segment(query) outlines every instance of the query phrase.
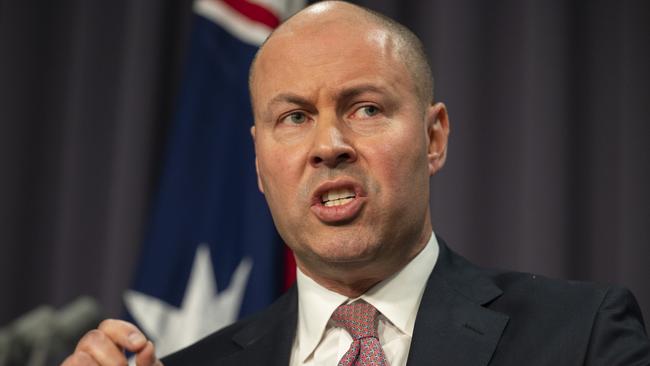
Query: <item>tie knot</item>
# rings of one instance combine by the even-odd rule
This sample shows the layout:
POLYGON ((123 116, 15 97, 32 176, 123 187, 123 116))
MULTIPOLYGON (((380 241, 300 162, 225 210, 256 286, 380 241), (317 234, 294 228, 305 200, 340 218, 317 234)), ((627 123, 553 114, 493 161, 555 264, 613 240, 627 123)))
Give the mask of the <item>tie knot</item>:
POLYGON ((335 310, 331 318, 336 325, 345 328, 355 341, 356 340, 367 337, 377 337, 377 327, 376 323, 378 312, 374 306, 362 301, 359 301, 354 303, 340 306, 335 310))

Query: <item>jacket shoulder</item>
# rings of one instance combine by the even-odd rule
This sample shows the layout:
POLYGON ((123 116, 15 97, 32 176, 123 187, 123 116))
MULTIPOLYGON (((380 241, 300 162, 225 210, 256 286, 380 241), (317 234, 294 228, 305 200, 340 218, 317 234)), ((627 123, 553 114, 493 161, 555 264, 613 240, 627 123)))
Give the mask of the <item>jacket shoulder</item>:
POLYGON ((441 249, 441 261, 437 275, 461 294, 490 310, 507 317, 507 323, 504 328, 491 364, 567 365, 572 364, 597 365, 650 365, 650 344, 638 303, 630 291, 620 286, 577 281, 558 280, 535 274, 482 268, 471 263, 447 248, 442 244, 441 249))
MULTIPOLYGON (((217 331, 189 346, 165 357, 161 360, 165 366, 186 365, 203 365, 212 364, 216 361, 226 359, 240 352, 250 343, 254 343, 261 337, 273 332, 278 325, 280 320, 286 320, 286 317, 292 317, 297 316, 295 312, 297 294, 294 287, 283 295, 270 306, 263 310, 217 331)), ((289 324, 296 322, 290 319, 289 324)))
POLYGON ((533 274, 516 272, 496 272, 492 274, 495 282, 503 289, 503 294, 487 307, 506 314, 511 318, 503 335, 505 339, 525 338, 528 343, 540 345, 538 349, 547 354, 562 349, 565 358, 572 354, 572 359, 579 360, 586 365, 635 365, 650 361, 650 345, 639 306, 633 295, 628 289, 618 286, 576 281, 557 280, 533 274))

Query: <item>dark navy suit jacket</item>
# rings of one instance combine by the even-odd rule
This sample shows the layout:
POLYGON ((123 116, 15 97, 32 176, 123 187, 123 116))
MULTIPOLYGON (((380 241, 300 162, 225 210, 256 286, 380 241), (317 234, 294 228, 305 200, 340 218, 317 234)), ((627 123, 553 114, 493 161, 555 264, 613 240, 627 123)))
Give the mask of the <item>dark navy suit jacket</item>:
MULTIPOLYGON (((650 343, 644 327, 641 312, 632 294, 626 289, 579 282, 559 281, 524 273, 496 271, 479 268, 452 251, 438 238, 440 245, 439 258, 427 284, 417 316, 407 365, 465 366, 502 365, 522 366, 547 365, 600 365, 604 366, 627 365, 650 365, 650 343)), ((239 365, 288 365, 297 323, 297 291, 295 286, 266 310, 250 318, 240 321, 205 338, 197 343, 162 360, 166 366, 239 365)))

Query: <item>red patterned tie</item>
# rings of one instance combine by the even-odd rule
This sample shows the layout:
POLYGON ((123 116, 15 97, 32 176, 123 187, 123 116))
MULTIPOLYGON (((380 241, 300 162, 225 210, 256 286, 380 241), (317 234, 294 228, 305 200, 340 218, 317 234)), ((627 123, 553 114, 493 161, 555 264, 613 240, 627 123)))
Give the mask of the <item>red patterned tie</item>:
POLYGON ((378 338, 377 325, 378 310, 373 306, 363 301, 358 301, 352 304, 342 305, 336 309, 331 318, 336 325, 345 328, 352 337, 353 341, 349 349, 338 363, 338 366, 368 366, 372 365, 383 366, 389 365, 378 338))

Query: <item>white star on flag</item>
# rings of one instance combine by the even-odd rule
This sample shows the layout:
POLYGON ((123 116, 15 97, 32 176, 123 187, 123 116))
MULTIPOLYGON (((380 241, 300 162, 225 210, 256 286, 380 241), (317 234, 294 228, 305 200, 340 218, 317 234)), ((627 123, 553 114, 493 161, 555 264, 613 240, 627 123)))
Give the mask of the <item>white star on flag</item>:
POLYGON ((202 244, 197 247, 192 269, 180 309, 159 299, 133 290, 127 290, 124 296, 126 306, 132 316, 154 342, 157 356, 162 357, 191 344, 211 333, 234 322, 238 314, 250 272, 252 268, 252 260, 246 257, 242 260, 233 274, 230 285, 227 289, 218 292, 217 284, 215 279, 208 246, 202 244))

